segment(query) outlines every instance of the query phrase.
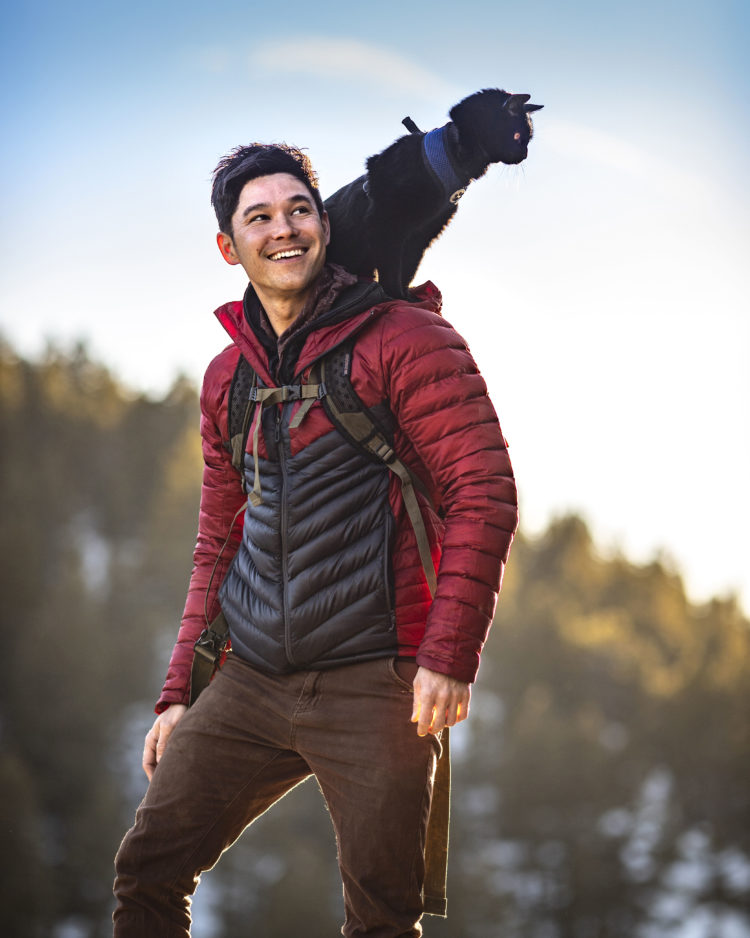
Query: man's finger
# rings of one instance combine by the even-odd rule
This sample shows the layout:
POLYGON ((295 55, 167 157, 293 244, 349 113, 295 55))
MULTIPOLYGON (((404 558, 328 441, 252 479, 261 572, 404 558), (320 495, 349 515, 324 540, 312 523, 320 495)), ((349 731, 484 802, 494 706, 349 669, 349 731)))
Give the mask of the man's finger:
POLYGON ((170 733, 170 729, 164 726, 161 726, 156 746, 156 762, 158 763, 162 758, 170 733))
POLYGON ((153 737, 153 729, 146 735, 142 760, 142 766, 149 781, 150 781, 157 763, 156 742, 153 737))
POLYGON ((433 734, 439 734, 446 725, 447 708, 447 704, 444 698, 437 698, 437 702, 433 708, 432 719, 427 730, 433 734))
POLYGON ((470 706, 470 693, 468 689, 462 700, 457 704, 456 719, 456 724, 468 718, 470 706))
MULTIPOLYGON (((420 711, 417 730, 419 736, 423 736, 430 732, 439 732, 438 725, 442 728, 440 708, 436 706, 433 695, 425 695, 420 711)), ((444 715, 442 715, 442 721, 444 724, 444 715)))
POLYGON ((446 726, 454 726, 458 720, 458 711, 460 707, 460 703, 453 696, 448 703, 445 712, 445 720, 444 722, 446 726))

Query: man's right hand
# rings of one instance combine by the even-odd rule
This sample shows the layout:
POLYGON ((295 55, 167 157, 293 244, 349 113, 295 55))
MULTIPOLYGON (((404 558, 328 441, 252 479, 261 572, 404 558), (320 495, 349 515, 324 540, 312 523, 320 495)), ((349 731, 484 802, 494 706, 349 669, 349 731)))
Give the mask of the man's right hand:
POLYGON ((188 708, 181 704, 172 704, 157 717, 153 725, 146 736, 143 754, 142 766, 150 782, 157 765, 163 754, 169 738, 173 730, 188 708))

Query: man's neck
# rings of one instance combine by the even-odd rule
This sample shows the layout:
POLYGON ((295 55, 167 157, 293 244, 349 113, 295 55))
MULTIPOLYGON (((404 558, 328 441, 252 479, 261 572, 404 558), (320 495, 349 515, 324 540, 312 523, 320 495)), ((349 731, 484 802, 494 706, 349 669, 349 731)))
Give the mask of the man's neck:
POLYGON ((298 296, 280 298, 268 295, 256 289, 256 293, 260 302, 277 337, 283 334, 299 316, 303 309, 310 292, 309 289, 298 296))

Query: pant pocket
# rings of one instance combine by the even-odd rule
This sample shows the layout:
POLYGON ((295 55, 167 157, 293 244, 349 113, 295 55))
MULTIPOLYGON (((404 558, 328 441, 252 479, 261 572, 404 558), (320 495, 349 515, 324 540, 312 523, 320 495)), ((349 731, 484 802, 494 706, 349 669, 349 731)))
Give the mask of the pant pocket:
POLYGON ((413 693, 413 678, 416 674, 418 667, 415 662, 399 661, 395 658, 386 658, 386 668, 389 679, 402 691, 411 694, 413 693))

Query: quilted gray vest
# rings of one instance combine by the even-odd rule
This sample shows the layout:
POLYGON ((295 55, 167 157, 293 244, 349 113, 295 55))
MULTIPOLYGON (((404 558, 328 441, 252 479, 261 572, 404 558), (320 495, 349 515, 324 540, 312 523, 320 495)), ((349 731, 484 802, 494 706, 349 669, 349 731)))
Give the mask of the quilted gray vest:
POLYGON ((228 621, 233 652, 260 669, 276 673, 308 668, 319 669, 397 653, 394 605, 392 559, 394 522, 388 497, 389 466, 370 457, 335 428, 292 456, 290 444, 290 420, 294 399, 277 406, 261 409, 258 433, 263 432, 267 457, 254 462, 253 455, 244 453, 245 490, 261 489, 263 498, 250 498, 245 515, 242 542, 220 590, 221 608, 228 621))

